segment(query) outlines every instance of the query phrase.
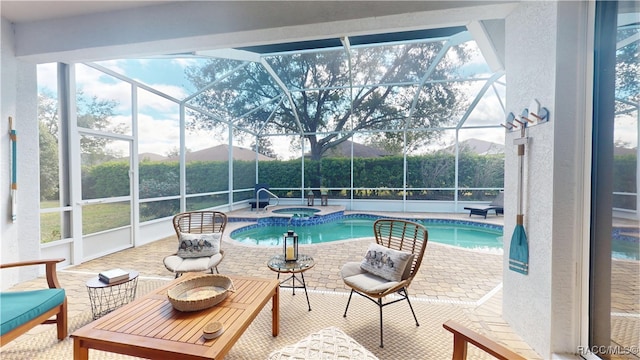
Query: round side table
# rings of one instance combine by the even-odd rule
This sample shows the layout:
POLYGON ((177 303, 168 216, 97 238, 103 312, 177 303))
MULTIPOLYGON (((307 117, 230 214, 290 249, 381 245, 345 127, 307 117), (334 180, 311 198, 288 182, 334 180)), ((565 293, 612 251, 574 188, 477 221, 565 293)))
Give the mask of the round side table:
POLYGON ((100 281, 98 276, 87 281, 86 285, 88 292, 94 321, 95 320, 120 307, 134 300, 137 288, 138 272, 134 271, 129 271, 129 278, 116 283, 107 283, 100 281))
POLYGON ((280 273, 289 273, 292 275, 280 282, 280 287, 285 288, 291 288, 293 292, 295 296, 295 289, 300 288, 304 289, 309 311, 311 311, 311 309, 303 273, 315 266, 315 261, 311 256, 299 254, 298 259, 294 261, 285 261, 283 253, 272 257, 267 264, 270 270, 277 272, 277 278, 280 279, 280 273), (285 283, 291 279, 291 285, 282 285, 285 283), (299 278, 296 274, 300 274, 299 278))

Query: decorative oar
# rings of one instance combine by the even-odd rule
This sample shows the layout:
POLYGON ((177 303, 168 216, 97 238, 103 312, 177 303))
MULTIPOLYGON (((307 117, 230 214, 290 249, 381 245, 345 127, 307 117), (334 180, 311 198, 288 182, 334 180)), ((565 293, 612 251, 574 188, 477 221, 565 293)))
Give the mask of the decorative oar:
POLYGON ((11 161, 11 189, 12 209, 11 216, 14 223, 17 221, 17 131, 13 128, 12 117, 9 117, 9 135, 11 142, 11 155, 10 153, 11 161))
POLYGON ((509 255, 509 269, 527 275, 528 273, 529 251, 526 233, 523 224, 524 217, 522 208, 523 196, 523 166, 525 150, 525 144, 528 143, 528 137, 525 136, 525 129, 527 125, 527 120, 522 121, 514 120, 520 124, 521 137, 514 140, 514 144, 518 146, 518 155, 519 159, 518 166, 518 194, 517 201, 518 213, 516 219, 516 225, 511 239, 509 255))

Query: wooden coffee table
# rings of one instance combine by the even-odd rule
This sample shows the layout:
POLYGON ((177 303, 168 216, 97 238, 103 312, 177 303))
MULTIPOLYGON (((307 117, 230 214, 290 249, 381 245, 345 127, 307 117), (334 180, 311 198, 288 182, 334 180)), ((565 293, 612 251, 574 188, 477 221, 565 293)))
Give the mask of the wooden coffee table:
POLYGON ((178 359, 222 359, 268 302, 272 299, 272 336, 277 336, 279 332, 279 281, 275 279, 267 279, 231 276, 236 291, 214 307, 196 312, 181 312, 174 309, 167 298, 167 290, 178 282, 200 275, 200 273, 187 273, 181 277, 143 297, 136 300, 75 331, 71 336, 74 342, 74 359, 88 359, 89 349, 93 349, 152 359, 171 358, 178 359), (221 321, 225 329, 222 335, 216 339, 206 340, 201 333, 205 325, 214 321, 221 321))

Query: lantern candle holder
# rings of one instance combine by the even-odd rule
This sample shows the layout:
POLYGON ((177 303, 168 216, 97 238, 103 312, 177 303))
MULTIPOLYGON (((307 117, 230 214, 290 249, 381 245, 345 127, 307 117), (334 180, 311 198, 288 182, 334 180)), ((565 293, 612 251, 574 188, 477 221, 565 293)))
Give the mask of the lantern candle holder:
POLYGON ((320 192, 321 196, 321 206, 327 206, 328 204, 328 190, 325 188, 321 188, 320 192))
POLYGON ((315 198, 313 191, 309 190, 307 194, 307 205, 309 206, 313 206, 314 204, 314 196, 315 198))
POLYGON ((298 235, 292 230, 288 230, 288 232, 284 234, 283 248, 284 256, 285 261, 298 261, 298 235))

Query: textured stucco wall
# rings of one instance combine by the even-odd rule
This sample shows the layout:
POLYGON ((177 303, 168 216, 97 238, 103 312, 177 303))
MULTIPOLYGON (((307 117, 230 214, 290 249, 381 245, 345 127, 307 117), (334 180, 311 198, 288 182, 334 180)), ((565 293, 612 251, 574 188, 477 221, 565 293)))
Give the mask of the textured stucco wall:
MULTIPOLYGON (((17 239, 18 225, 11 222, 11 204, 10 187, 11 177, 9 152, 11 144, 7 135, 9 127, 7 118, 15 115, 16 94, 15 90, 16 82, 15 70, 17 62, 13 56, 13 30, 10 23, 5 20, 1 19, 0 77, 1 82, 0 97, 0 135, 0 144, 1 148, 0 155, 1 172, 0 177, 0 197, 2 201, 0 208, 1 250, 0 254, 2 263, 18 261, 19 257, 19 245, 17 239)), ((0 284, 4 290, 9 285, 12 277, 16 276, 17 272, 12 270, 2 270, 0 274, 0 284)))
MULTIPOLYGON (((529 243, 529 275, 524 275, 508 270, 508 251, 515 223, 515 216, 505 216, 504 236, 505 240, 503 316, 519 334, 543 357, 550 353, 551 295, 550 286, 552 276, 551 255, 553 212, 552 204, 553 188, 553 123, 548 123, 533 127, 527 131, 531 141, 525 148, 523 205, 524 225, 529 243)), ((525 2, 506 18, 506 66, 508 83, 506 97, 507 111, 519 115, 532 99, 538 99, 543 106, 550 107, 554 96, 555 72, 556 4, 551 2, 525 2)), ((520 131, 507 133, 505 140, 505 214, 517 214, 518 175, 517 170, 518 156, 512 140, 520 136, 520 131)), ((548 109, 553 113, 553 107, 548 109)))
MULTIPOLYGON (((3 18, 1 24, 1 47, 0 60, 1 64, 0 131, 1 160, 0 195, 2 202, 0 213, 1 247, 0 261, 4 263, 39 258, 39 210, 38 181, 25 181, 25 179, 38 179, 38 129, 37 122, 36 69, 35 65, 18 61, 14 56, 14 46, 13 27, 3 18), (10 161, 9 156, 10 142, 8 138, 8 116, 13 117, 13 123, 18 135, 17 168, 18 182, 18 218, 16 223, 11 222, 10 161)), ((30 267, 23 270, 3 270, 0 274, 0 286, 4 289, 19 281, 36 276, 39 270, 35 267, 30 267)))
MULTIPOLYGON (((586 5, 579 2, 524 2, 506 20, 507 109, 517 115, 535 98, 551 112, 551 122, 528 128, 530 140, 525 153, 524 207, 525 227, 529 244, 529 275, 524 275, 508 270, 508 250, 516 217, 505 216, 505 246, 503 316, 520 336, 532 346, 543 358, 550 358, 552 353, 575 353, 579 339, 579 301, 576 274, 579 245, 584 239, 582 232, 582 195, 584 179, 583 158, 586 123, 590 117, 587 113, 587 54, 585 50, 586 28, 586 5)), ((506 136, 505 202, 506 214, 517 214, 517 152, 512 140, 520 135, 518 131, 506 136)))

